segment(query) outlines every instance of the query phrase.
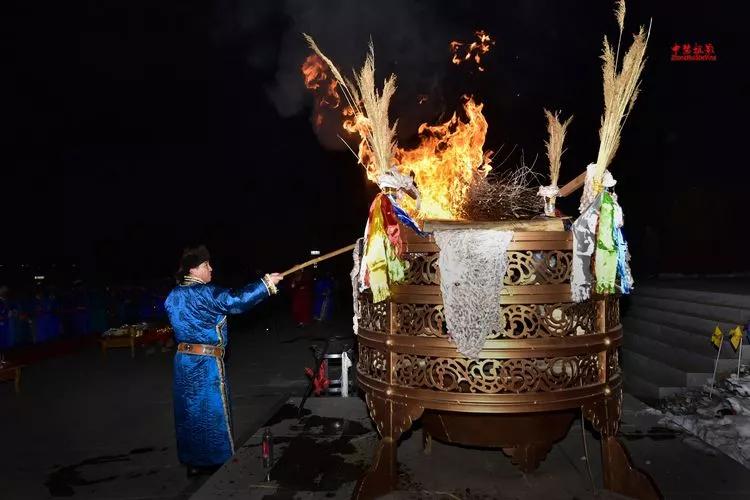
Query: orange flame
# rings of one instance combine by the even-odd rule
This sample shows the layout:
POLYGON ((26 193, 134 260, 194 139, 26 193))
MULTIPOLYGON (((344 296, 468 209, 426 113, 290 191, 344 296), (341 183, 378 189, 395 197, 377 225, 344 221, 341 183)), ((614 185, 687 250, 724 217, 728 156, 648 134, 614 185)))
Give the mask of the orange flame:
POLYGON ((316 54, 311 54, 304 62, 301 68, 303 74, 305 86, 316 94, 314 123, 319 129, 323 122, 323 118, 322 109, 326 107, 336 109, 340 104, 340 97, 337 90, 338 82, 330 74, 327 64, 316 54))
POLYGON ((462 42, 454 41, 450 42, 450 50, 453 55, 452 62, 457 65, 473 59, 477 66, 478 70, 483 72, 485 70, 481 65, 481 56, 489 52, 491 46, 495 44, 495 41, 491 39, 490 35, 482 30, 474 32, 478 40, 469 44, 462 42))
POLYGON ((462 218, 462 206, 471 182, 479 175, 486 176, 491 169, 489 158, 492 152, 483 150, 488 124, 482 112, 483 105, 465 97, 463 108, 466 118, 465 122, 455 114, 445 123, 437 125, 422 124, 419 128, 420 145, 412 150, 398 149, 395 156, 396 163, 402 173, 414 172, 417 185, 422 199, 418 213, 413 202, 407 198, 403 199, 404 208, 417 219, 449 219, 456 220, 462 218))
POLYGON ((365 167, 368 179, 373 182, 377 183, 379 173, 375 164, 374 155, 366 141, 365 137, 369 129, 369 120, 361 113, 356 113, 351 106, 347 106, 342 110, 343 119, 342 128, 351 135, 358 134, 360 139, 357 156, 361 164, 365 167))
MULTIPOLYGON (((419 145, 412 149, 396 148, 394 162, 401 174, 414 174, 421 198, 419 211, 414 201, 406 197, 402 200, 403 208, 417 219, 442 219, 457 220, 462 218, 462 206, 472 180, 478 175, 486 176, 491 169, 489 158, 492 152, 483 150, 488 124, 482 112, 483 104, 477 104, 472 98, 464 97, 465 101, 463 108, 467 120, 461 120, 455 112, 445 123, 435 125, 421 124, 418 130, 419 145)), ((368 127, 367 118, 347 107, 344 111, 346 118, 343 126, 349 133, 357 133, 363 137, 368 127)), ((379 173, 374 164, 373 155, 363 138, 359 144, 358 156, 371 181, 377 182, 379 173)))
MULTIPOLYGON (((397 148, 394 157, 394 163, 402 174, 413 173, 420 193, 421 203, 418 211, 414 200, 408 197, 402 199, 403 208, 415 219, 444 219, 457 220, 462 218, 462 206, 471 183, 478 176, 486 176, 491 169, 489 157, 492 152, 483 150, 488 124, 482 112, 483 104, 477 103, 471 97, 464 97, 463 110, 464 120, 454 113, 450 119, 441 124, 431 125, 424 123, 418 129, 419 143, 417 147, 410 149, 397 148)), ((341 109, 342 127, 348 134, 359 135, 360 139, 357 154, 359 160, 366 170, 368 179, 377 183, 380 172, 376 168, 373 154, 364 138, 370 127, 368 119, 347 105, 341 109)), ((335 107, 341 104, 334 81, 327 72, 327 65, 315 55, 308 57, 302 69, 306 86, 314 91, 319 91, 324 82, 328 85, 326 91, 320 94, 316 104, 316 125, 322 118, 319 111, 323 103, 335 103, 335 107), (320 99, 321 95, 330 97, 331 101, 320 99)))

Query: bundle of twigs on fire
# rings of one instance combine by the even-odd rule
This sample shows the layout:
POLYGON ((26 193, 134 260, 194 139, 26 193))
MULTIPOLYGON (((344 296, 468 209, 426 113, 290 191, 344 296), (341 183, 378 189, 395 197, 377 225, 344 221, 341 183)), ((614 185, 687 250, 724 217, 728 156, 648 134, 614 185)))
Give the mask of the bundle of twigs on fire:
POLYGON ((495 174, 491 165, 494 152, 483 150, 488 124, 482 112, 483 105, 464 95, 463 119, 456 112, 446 123, 435 125, 422 124, 419 129, 419 145, 411 150, 398 147, 396 136, 397 120, 391 123, 389 119, 389 106, 396 89, 396 77, 392 74, 384 81, 381 92, 376 88, 374 48, 371 40, 363 68, 355 72, 351 80, 343 76, 329 57, 325 55, 310 36, 303 35, 316 55, 308 59, 310 72, 304 75, 310 89, 318 89, 316 76, 328 83, 328 94, 321 101, 332 100, 338 105, 340 91, 347 105, 343 112, 342 132, 358 135, 360 140, 357 151, 339 136, 363 166, 369 179, 377 184, 397 205, 401 216, 408 215, 414 225, 426 219, 461 219, 488 220, 528 218, 538 215, 542 207, 532 183, 535 177, 530 168, 523 165, 514 171, 495 174), (331 75, 319 75, 321 66, 328 66, 331 75))
MULTIPOLYGON (((391 74, 385 81, 380 94, 375 85, 375 70, 374 47, 371 39, 369 46, 369 52, 360 73, 355 72, 353 83, 343 76, 329 58, 323 54, 313 39, 308 34, 303 34, 309 45, 328 66, 339 85, 346 101, 355 115, 355 126, 362 139, 361 149, 367 149, 371 155, 368 162, 363 164, 371 179, 375 180, 383 191, 390 190, 406 192, 419 201, 419 193, 412 176, 401 174, 392 163, 396 146, 396 121, 391 126, 388 114, 390 101, 396 90, 396 76, 391 74)), ((342 137, 342 142, 352 149, 342 137)), ((355 157, 360 161, 355 152, 355 157)))

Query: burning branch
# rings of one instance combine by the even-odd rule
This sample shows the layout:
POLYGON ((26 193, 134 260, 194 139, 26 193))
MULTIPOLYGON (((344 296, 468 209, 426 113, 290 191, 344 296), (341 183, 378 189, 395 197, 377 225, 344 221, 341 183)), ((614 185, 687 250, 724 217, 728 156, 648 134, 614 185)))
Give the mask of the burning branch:
POLYGON ((369 126, 365 128, 363 138, 367 143, 374 156, 373 160, 376 168, 381 176, 390 170, 393 163, 393 158, 396 147, 395 137, 397 121, 391 126, 389 122, 388 110, 390 101, 396 90, 396 78, 393 74, 384 81, 382 93, 378 94, 375 83, 374 47, 371 40, 369 46, 369 51, 364 65, 359 74, 355 75, 356 79, 358 94, 362 101, 369 126))
POLYGON ((324 55, 310 35, 303 34, 310 47, 329 67, 333 75, 340 86, 351 111, 344 114, 354 115, 345 125, 346 130, 359 132, 362 139, 360 146, 360 154, 355 156, 366 167, 369 179, 376 183, 380 177, 390 171, 396 146, 395 136, 396 124, 390 125, 388 114, 390 100, 396 91, 395 75, 391 75, 384 83, 382 93, 378 93, 375 84, 374 47, 370 40, 368 55, 360 72, 354 74, 355 80, 354 84, 344 78, 329 58, 324 55))
POLYGON ((543 208, 543 200, 538 196, 536 186, 537 176, 522 158, 520 166, 513 169, 509 169, 500 174, 491 174, 485 177, 477 177, 470 186, 463 207, 463 215, 470 220, 481 221, 493 221, 511 219, 529 219, 539 214, 543 208))
POLYGON ((304 76, 304 82, 306 87, 315 93, 318 98, 315 101, 315 117, 314 121, 317 128, 320 128, 323 122, 323 114, 322 110, 324 107, 335 109, 339 107, 341 99, 337 91, 338 83, 334 78, 331 78, 328 72, 326 63, 316 54, 311 54, 304 62, 301 69, 304 76))

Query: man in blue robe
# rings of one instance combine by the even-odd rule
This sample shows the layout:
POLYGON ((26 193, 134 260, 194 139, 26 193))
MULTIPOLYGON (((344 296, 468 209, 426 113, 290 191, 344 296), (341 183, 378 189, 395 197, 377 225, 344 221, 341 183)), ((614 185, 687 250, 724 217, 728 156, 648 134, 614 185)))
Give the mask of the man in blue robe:
POLYGON ((209 254, 205 246, 185 249, 177 276, 179 284, 168 295, 165 306, 178 346, 174 361, 174 409, 178 456, 181 463, 187 466, 189 476, 214 471, 234 454, 234 448, 230 402, 223 358, 225 346, 228 342, 227 315, 244 313, 277 291, 276 285, 283 279, 279 274, 267 274, 261 279, 234 291, 211 284, 212 271, 209 254))

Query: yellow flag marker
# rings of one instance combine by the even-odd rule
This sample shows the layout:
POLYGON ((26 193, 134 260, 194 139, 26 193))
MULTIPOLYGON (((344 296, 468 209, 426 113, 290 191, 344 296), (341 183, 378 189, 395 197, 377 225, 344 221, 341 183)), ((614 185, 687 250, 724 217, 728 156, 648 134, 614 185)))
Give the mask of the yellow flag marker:
POLYGON ((740 326, 736 326, 734 329, 730 330, 730 343, 736 352, 739 347, 742 340, 743 332, 740 326))
POLYGON ((711 337, 711 343, 718 348, 720 348, 720 346, 723 340, 723 335, 724 335, 718 325, 717 325, 711 337))

